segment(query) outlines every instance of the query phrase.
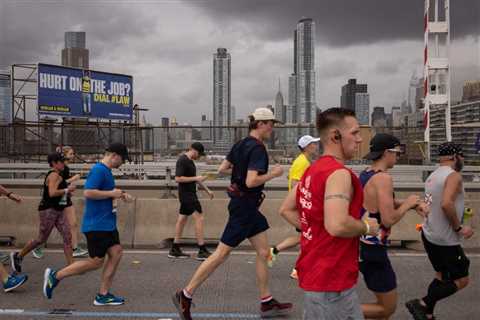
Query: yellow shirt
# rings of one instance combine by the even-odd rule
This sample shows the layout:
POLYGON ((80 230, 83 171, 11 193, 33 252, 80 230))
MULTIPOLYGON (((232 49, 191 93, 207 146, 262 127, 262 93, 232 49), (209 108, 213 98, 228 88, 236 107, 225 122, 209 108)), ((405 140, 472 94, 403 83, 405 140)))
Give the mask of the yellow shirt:
POLYGON ((90 93, 91 88, 91 84, 90 79, 88 76, 84 76, 82 79, 82 92, 85 93, 90 93))
POLYGON ((302 153, 293 161, 289 171, 288 182, 288 184, 289 192, 292 188, 292 180, 300 180, 302 177, 307 168, 310 166, 310 162, 306 156, 302 153))

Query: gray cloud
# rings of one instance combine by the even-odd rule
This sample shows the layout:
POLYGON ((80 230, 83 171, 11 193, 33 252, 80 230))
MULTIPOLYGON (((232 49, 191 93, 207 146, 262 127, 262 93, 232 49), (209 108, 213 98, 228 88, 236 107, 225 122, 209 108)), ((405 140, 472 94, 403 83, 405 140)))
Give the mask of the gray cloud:
MULTIPOLYGON (((215 19, 221 21, 226 24, 235 21, 250 25, 261 38, 270 40, 274 39, 283 40, 291 37, 294 26, 292 22, 297 21, 303 16, 307 16, 315 20, 318 39, 332 46, 344 46, 382 41, 403 40, 423 40, 423 30, 424 0, 364 0, 360 1, 344 0, 265 0, 261 1, 251 0, 238 1, 234 0, 184 0, 191 5, 202 9, 215 19)), ((461 1, 450 1, 452 26, 452 37, 459 38, 478 33, 480 29, 480 2, 476 0, 463 0, 461 1)))

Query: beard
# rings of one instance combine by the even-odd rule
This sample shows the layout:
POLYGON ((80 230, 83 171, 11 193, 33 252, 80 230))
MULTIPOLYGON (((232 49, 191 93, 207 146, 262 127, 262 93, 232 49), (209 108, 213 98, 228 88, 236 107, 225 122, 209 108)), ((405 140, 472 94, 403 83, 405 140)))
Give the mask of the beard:
POLYGON ((458 172, 462 171, 462 168, 463 170, 464 165, 463 161, 462 161, 457 158, 454 165, 454 170, 458 172))

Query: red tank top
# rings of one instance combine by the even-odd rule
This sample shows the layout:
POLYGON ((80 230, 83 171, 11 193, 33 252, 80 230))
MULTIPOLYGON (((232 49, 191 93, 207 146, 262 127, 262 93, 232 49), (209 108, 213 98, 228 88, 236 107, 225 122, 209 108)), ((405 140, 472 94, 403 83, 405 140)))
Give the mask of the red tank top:
POLYGON ((332 237, 326 230, 324 224, 324 197, 327 178, 335 171, 341 169, 346 169, 350 172, 354 192, 349 208, 350 215, 356 219, 361 219, 361 209, 363 202, 363 191, 358 177, 350 170, 330 156, 323 156, 310 166, 304 174, 298 186, 296 199, 300 214, 302 234, 301 239, 301 253, 298 259, 296 267, 298 272, 300 287, 307 291, 327 292, 332 291, 341 291, 351 288, 356 284, 358 276, 359 237, 349 238, 332 237))

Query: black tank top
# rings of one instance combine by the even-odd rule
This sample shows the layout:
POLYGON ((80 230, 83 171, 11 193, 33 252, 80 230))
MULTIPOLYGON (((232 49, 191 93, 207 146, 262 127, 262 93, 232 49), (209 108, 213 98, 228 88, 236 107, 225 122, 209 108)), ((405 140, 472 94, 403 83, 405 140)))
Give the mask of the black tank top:
MULTIPOLYGON (((52 170, 47 173, 43 185, 42 193, 42 197, 41 201, 39 205, 39 210, 44 210, 52 208, 56 210, 62 211, 66 207, 67 203, 67 197, 65 194, 61 196, 54 197, 50 197, 47 182, 49 175, 55 171, 52 170)), ((58 190, 62 190, 68 187, 66 180, 64 178, 62 173, 59 174, 62 179, 58 187, 58 190)))

